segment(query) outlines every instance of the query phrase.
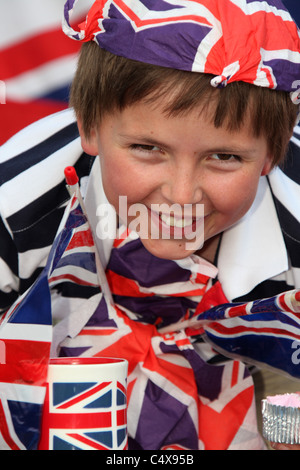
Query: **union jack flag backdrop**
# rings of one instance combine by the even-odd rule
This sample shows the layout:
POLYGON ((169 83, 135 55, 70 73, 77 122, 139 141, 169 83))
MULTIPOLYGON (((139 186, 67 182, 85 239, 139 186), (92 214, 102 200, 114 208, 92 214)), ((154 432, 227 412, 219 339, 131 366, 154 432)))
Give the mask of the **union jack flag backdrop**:
MULTIPOLYGON (((80 46, 73 41, 68 40, 62 32, 61 24, 64 0, 0 0, 0 145, 25 126, 49 114, 65 109, 68 105, 69 87, 73 77, 76 65, 76 61, 80 46)), ((88 0, 82 0, 74 17, 81 20, 92 2, 88 0)))
MULTIPOLYGON (((253 407, 253 382, 242 359, 272 367, 299 378, 300 370, 297 361, 293 361, 296 340, 300 339, 299 304, 299 292, 292 292, 269 299, 247 304, 228 304, 219 284, 211 285, 208 277, 182 268, 173 261, 156 259, 144 249, 138 238, 121 227, 115 242, 106 274, 115 301, 111 303, 101 291, 97 274, 94 245, 88 225, 75 194, 68 207, 45 269, 35 284, 1 320, 0 331, 1 356, 0 373, 0 446, 4 449, 36 449, 40 438, 40 423, 46 389, 46 375, 51 350, 61 356, 93 356, 122 357, 129 361, 127 398, 128 410, 129 449, 228 449, 259 448, 261 439, 257 436, 253 407), (52 319, 65 303, 59 304, 57 293, 63 294, 67 286, 77 288, 78 298, 68 298, 69 308, 65 316, 52 329, 52 319), (232 359, 217 364, 214 359, 217 355, 210 343, 232 359), (70 326, 68 333, 62 333, 65 320, 70 326), (206 335, 209 343, 201 342, 206 335), (247 442, 243 441, 247 430, 247 442)), ((67 432, 55 436, 55 447, 60 448, 80 448, 87 445, 97 448, 110 448, 112 437, 94 428, 79 434, 67 432)), ((95 399, 104 400, 109 389, 97 390, 98 396, 92 397, 96 384, 92 383, 84 390, 75 390, 72 396, 60 396, 59 389, 54 390, 53 423, 59 410, 79 405, 86 391, 91 397, 91 405, 95 399)), ((121 422, 119 440, 124 436, 124 426, 121 422)))

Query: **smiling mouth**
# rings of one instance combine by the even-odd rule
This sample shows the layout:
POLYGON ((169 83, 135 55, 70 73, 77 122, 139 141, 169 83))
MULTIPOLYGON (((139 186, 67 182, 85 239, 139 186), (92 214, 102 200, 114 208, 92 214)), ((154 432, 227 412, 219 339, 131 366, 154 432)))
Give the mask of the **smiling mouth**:
POLYGON ((177 217, 170 215, 162 213, 159 213, 159 217, 162 222, 170 227, 184 228, 185 227, 193 225, 197 220, 201 220, 199 219, 191 217, 177 217))
POLYGON ((163 238, 190 239, 198 235, 200 231, 203 234, 204 226, 204 210, 202 206, 201 210, 196 210, 196 215, 192 213, 191 208, 187 211, 182 210, 181 213, 178 209, 176 213, 170 209, 170 212, 156 210, 153 208, 148 208, 149 213, 151 220, 151 226, 153 221, 153 223, 163 238))

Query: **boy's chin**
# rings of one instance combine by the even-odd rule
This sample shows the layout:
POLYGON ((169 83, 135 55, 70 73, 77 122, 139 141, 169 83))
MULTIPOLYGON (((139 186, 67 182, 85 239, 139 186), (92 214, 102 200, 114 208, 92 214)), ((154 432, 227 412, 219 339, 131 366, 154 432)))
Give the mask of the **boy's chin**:
POLYGON ((167 240, 157 239, 153 240, 149 239, 141 239, 144 246, 151 254, 159 258, 173 260, 177 260, 186 258, 194 253, 201 247, 194 243, 190 242, 186 240, 167 240))

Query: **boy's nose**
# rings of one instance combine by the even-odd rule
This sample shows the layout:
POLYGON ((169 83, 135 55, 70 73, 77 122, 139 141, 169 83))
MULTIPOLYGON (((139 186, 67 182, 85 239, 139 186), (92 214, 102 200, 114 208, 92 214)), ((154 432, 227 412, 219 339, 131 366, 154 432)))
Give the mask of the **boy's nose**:
POLYGON ((174 169, 169 176, 167 181, 162 188, 163 197, 169 201, 167 202, 180 204, 182 206, 185 204, 194 204, 202 202, 203 198, 203 190, 202 190, 199 176, 195 170, 194 166, 182 165, 174 169))

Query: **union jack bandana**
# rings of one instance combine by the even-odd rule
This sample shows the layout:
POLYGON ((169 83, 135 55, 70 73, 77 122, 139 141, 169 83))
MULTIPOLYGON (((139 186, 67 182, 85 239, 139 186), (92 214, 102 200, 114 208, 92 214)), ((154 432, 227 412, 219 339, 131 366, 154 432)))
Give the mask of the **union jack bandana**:
POLYGON ((63 31, 71 38, 85 42, 93 40, 102 48, 116 55, 143 62, 176 69, 213 74, 211 84, 215 87, 222 87, 233 81, 244 81, 258 86, 290 92, 293 102, 299 105, 300 71, 300 35, 296 25, 285 7, 280 0, 257 1, 253 0, 96 0, 89 11, 85 21, 79 25, 79 31, 74 30, 70 24, 70 17, 77 0, 67 0, 64 8, 63 31))

